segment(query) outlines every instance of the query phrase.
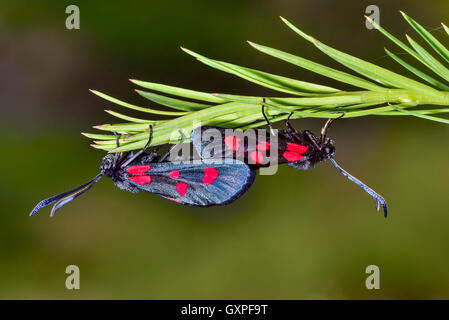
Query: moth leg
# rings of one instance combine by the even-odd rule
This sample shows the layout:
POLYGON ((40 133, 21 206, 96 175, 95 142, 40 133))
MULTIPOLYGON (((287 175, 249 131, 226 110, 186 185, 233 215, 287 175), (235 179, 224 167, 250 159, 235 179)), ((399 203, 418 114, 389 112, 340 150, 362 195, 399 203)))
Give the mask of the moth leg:
POLYGON ((342 113, 339 117, 335 118, 331 118, 327 120, 321 131, 320 141, 322 145, 323 144, 326 137, 327 132, 329 128, 334 121, 339 119, 343 117, 345 113, 343 111, 342 113))
MULTIPOLYGON (((113 168, 115 168, 117 163, 117 161, 119 157, 119 153, 116 152, 114 156, 113 164, 113 168)), ((113 133, 115 137, 116 141, 116 148, 119 148, 119 138, 118 134, 114 131, 113 133)))
POLYGON ((286 126, 287 126, 289 130, 296 132, 298 131, 290 124, 290 120, 291 116, 295 113, 291 112, 287 118, 286 121, 286 126))
POLYGON ((121 168, 126 167, 126 166, 137 158, 147 150, 151 142, 153 133, 152 125, 150 125, 149 128, 149 137, 148 141, 144 147, 139 151, 133 155, 131 156, 120 166, 121 168))
POLYGON ((309 131, 307 130, 305 130, 304 133, 309 139, 315 147, 319 150, 321 150, 320 141, 317 141, 316 137, 309 131))
POLYGON ((156 159, 157 161, 158 157, 157 151, 161 148, 161 145, 160 145, 156 147, 150 152, 150 153, 142 157, 139 161, 141 163, 148 163, 152 162, 156 159))
POLYGON ((119 144, 119 138, 118 134, 114 131, 113 130, 114 137, 115 135, 116 143, 116 144, 117 149, 120 145, 119 144))
POLYGON ((158 162, 163 162, 170 154, 173 150, 179 146, 184 143, 184 139, 185 139, 183 132, 181 130, 177 131, 180 133, 181 137, 181 141, 176 144, 177 145, 172 146, 166 154, 161 158, 160 158, 158 162))
POLYGON ((262 98, 262 114, 264 118, 267 123, 267 124, 270 129, 270 134, 274 136, 275 135, 274 133, 274 129, 273 131, 272 125, 268 119, 265 113, 265 100, 266 102, 265 98, 262 98))

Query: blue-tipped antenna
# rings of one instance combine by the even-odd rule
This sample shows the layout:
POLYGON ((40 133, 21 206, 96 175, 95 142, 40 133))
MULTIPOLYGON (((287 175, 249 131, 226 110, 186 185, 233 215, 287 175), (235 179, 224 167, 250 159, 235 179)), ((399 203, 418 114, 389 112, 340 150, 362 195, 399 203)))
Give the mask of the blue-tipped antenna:
POLYGON ((52 217, 56 211, 61 207, 74 199, 78 196, 91 188, 103 175, 103 173, 101 173, 89 181, 80 186, 68 191, 41 201, 34 207, 30 214, 31 217, 42 208, 56 201, 59 201, 53 206, 51 213, 52 217), (74 193, 74 194, 67 197, 64 196, 74 193), (80 192, 75 192, 79 190, 82 189, 80 192))
POLYGON ((330 158, 329 159, 338 170, 347 178, 363 189, 366 192, 374 199, 376 208, 378 212, 380 210, 380 206, 382 206, 384 213, 385 219, 387 216, 387 207, 385 199, 380 195, 372 189, 356 178, 350 174, 338 165, 334 159, 330 158))

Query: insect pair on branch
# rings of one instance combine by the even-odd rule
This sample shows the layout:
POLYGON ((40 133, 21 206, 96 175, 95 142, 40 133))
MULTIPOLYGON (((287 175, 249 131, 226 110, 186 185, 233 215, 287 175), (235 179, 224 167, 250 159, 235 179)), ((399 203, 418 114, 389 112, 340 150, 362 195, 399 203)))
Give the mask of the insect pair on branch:
MULTIPOLYGON (((359 186, 373 198, 377 211, 382 207, 385 217, 387 216, 387 206, 383 197, 339 166, 334 159, 335 148, 332 140, 327 137, 327 132, 334 119, 328 119, 318 137, 308 130, 300 132, 293 128, 287 118, 286 129, 275 131, 264 112, 265 102, 262 102, 262 112, 270 130, 256 130, 255 143, 251 143, 237 134, 234 130, 210 126, 196 127, 191 133, 192 146, 200 156, 199 160, 188 159, 183 161, 175 160, 168 157, 171 151, 183 143, 183 139, 162 157, 157 154, 157 147, 147 152, 153 136, 152 126, 149 127, 149 138, 144 148, 137 152, 133 151, 106 155, 102 160, 99 174, 81 186, 41 201, 33 209, 29 215, 33 215, 45 206, 55 203, 51 211, 51 217, 60 208, 88 190, 104 176, 110 177, 118 188, 133 193, 147 191, 184 205, 203 207, 228 204, 236 200, 246 192, 254 181, 257 170, 267 166, 266 158, 275 156, 275 164, 287 164, 298 170, 307 170, 314 167, 317 163, 328 160, 347 178, 359 186), (212 135, 219 136, 212 141, 203 138, 212 135)), ((118 135, 116 141, 118 147, 118 135)))

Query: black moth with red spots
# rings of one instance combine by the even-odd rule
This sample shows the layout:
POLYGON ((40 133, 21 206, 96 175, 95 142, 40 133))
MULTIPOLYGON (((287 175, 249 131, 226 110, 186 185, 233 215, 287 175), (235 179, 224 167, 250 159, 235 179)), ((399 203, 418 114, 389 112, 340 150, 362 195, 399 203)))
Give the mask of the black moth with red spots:
POLYGON ((269 166, 274 162, 278 164, 287 164, 297 169, 306 170, 313 167, 318 163, 334 155, 335 149, 331 140, 327 139, 324 146, 320 146, 310 138, 315 136, 307 130, 302 133, 291 130, 279 130, 276 137, 272 136, 270 131, 262 130, 254 130, 255 136, 253 143, 249 143, 248 135, 248 131, 235 130, 222 128, 213 126, 202 126, 194 129, 191 133, 191 139, 195 149, 200 155, 202 159, 214 159, 219 158, 238 159, 243 161, 249 165, 252 169, 269 166), (277 150, 274 150, 274 146, 277 146, 277 150))
POLYGON ((146 146, 137 153, 129 152, 121 154, 109 154, 104 157, 100 166, 100 172, 96 177, 79 187, 39 202, 33 209, 29 215, 33 215, 43 207, 56 202, 51 211, 52 217, 57 210, 89 189, 104 176, 110 177, 118 188, 134 193, 141 191, 151 192, 173 201, 187 205, 204 207, 218 205, 225 205, 237 199, 250 187, 254 180, 256 174, 245 163, 237 160, 221 161, 196 160, 180 162, 174 162, 164 161, 167 155, 161 158, 154 150, 150 153, 145 153, 150 143, 153 129, 150 126, 150 138, 146 146))
POLYGON ((253 131, 256 137, 250 144, 245 137, 249 136, 245 132, 210 126, 196 127, 191 133, 191 138, 194 148, 202 159, 218 158, 229 159, 237 159, 242 160, 246 163, 253 169, 257 169, 261 167, 268 166, 273 163, 273 153, 277 154, 275 164, 281 164, 286 163, 295 168, 301 170, 306 170, 325 160, 330 160, 335 167, 347 178, 359 186, 373 198, 377 210, 383 209, 385 218, 387 215, 387 208, 385 199, 372 189, 340 167, 333 158, 335 152, 335 148, 332 140, 326 137, 327 130, 334 119, 329 119, 322 129, 320 137, 315 136, 314 134, 307 130, 299 132, 291 126, 287 118, 287 130, 278 130, 276 140, 271 125, 266 117, 262 106, 262 111, 271 130, 260 133, 257 129, 253 131), (273 145, 272 141, 277 141, 277 148, 275 151, 273 145), (223 137, 217 142, 214 137, 223 137))

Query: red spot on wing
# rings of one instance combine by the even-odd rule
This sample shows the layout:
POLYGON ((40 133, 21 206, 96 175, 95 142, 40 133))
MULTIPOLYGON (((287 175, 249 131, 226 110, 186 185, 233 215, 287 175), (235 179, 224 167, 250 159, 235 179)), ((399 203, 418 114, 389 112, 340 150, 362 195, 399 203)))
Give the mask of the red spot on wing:
POLYGON ((265 151, 269 149, 270 147, 270 143, 266 142, 267 141, 264 141, 260 142, 260 143, 256 145, 256 149, 261 151, 265 151))
POLYGON ((150 169, 151 169, 151 166, 149 165, 138 165, 134 166, 131 166, 126 169, 126 172, 130 174, 143 174, 150 169))
POLYGON ((283 156, 286 160, 290 162, 297 161, 301 160, 304 156, 296 152, 285 151, 283 154, 283 156))
POLYGON ((288 143, 287 146, 287 150, 292 152, 299 153, 305 153, 307 151, 307 147, 299 144, 293 143, 288 143))
POLYGON ((169 174, 169 176, 173 179, 177 179, 179 176, 179 171, 177 170, 172 170, 169 174))
POLYGON ((176 184, 176 189, 177 193, 181 196, 184 196, 186 192, 187 188, 187 184, 182 182, 180 182, 176 184))
POLYGON ((151 182, 151 176, 145 175, 143 176, 130 176, 129 179, 133 182, 139 185, 142 185, 147 184, 151 182))
POLYGON ((212 184, 214 180, 218 177, 218 172, 215 168, 211 167, 209 169, 209 167, 202 170, 204 171, 204 175, 202 179, 202 182, 205 184, 212 184))
POLYGON ((261 152, 259 151, 252 151, 249 155, 250 158, 252 162, 250 163, 260 164, 262 162, 263 158, 263 156, 261 152))
POLYGON ((224 140, 226 147, 230 150, 234 151, 238 151, 240 147, 240 141, 242 140, 234 136, 226 136, 224 140))

